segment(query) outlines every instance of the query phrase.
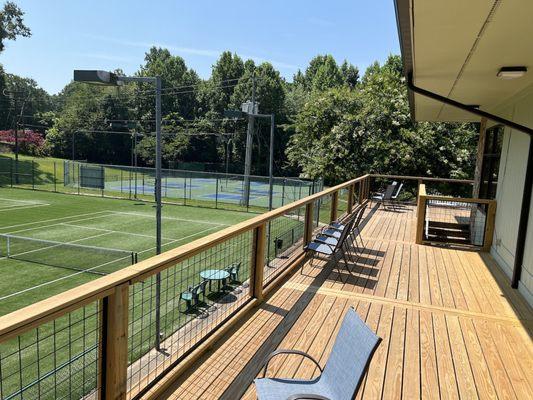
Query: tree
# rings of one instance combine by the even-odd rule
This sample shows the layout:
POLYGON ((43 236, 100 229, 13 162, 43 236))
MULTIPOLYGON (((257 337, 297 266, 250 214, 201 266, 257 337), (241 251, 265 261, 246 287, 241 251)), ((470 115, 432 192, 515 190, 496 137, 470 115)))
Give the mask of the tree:
POLYGON ((401 59, 397 56, 391 56, 382 67, 376 63, 370 66, 356 90, 351 90, 347 87, 330 89, 324 92, 315 92, 296 119, 295 131, 287 151, 289 160, 300 167, 306 175, 314 178, 322 176, 331 184, 366 173, 387 173, 410 175, 448 176, 458 178, 470 177, 473 171, 476 131, 471 124, 431 123, 413 123, 409 114, 407 91, 401 69, 401 59))
POLYGON ((5 40, 16 40, 17 36, 27 37, 31 36, 31 31, 24 23, 23 19, 24 13, 15 3, 8 1, 4 5, 0 12, 0 53, 5 49, 5 40))

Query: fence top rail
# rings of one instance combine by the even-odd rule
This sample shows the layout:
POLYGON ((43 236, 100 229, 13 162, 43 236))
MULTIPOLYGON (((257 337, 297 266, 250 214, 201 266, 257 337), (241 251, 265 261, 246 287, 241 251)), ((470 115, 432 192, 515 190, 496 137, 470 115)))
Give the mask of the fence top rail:
POLYGON ((469 198, 455 197, 435 195, 424 195, 425 199, 427 200, 431 200, 447 202, 468 203, 486 204, 495 203, 496 203, 496 200, 476 198, 469 198))
POLYGON ((457 183, 462 184, 473 184, 474 182, 473 180, 465 179, 454 179, 450 178, 430 177, 410 176, 398 175, 376 174, 370 174, 371 177, 378 178, 398 179, 407 180, 417 180, 429 182, 457 183))
POLYGON ((251 230, 275 218, 320 199, 368 178, 368 174, 340 184, 250 219, 150 258, 103 277, 79 286, 44 300, 0 317, 0 342, 22 333, 38 325, 48 321, 66 312, 106 296, 117 286, 127 282, 132 284, 143 280, 167 268, 240 234, 251 230))

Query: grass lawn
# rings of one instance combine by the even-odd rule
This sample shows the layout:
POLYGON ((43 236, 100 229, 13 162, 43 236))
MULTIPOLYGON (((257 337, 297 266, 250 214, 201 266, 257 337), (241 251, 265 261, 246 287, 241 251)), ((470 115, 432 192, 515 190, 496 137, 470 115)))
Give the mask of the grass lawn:
MULTIPOLYGON (((72 195, 20 189, 0 188, 0 233, 67 244, 47 243, 37 246, 32 242, 10 239, 10 258, 6 258, 7 242, 6 237, 0 237, 0 281, 0 316, 100 277, 100 275, 66 268, 93 268, 93 272, 109 273, 131 263, 127 257, 115 263, 96 252, 92 254, 90 249, 70 249, 69 244, 117 249, 137 253, 139 261, 155 255, 155 210, 152 203, 118 199, 72 195)), ((99 305, 95 302, 0 345, 0 398, 62 398, 79 397, 92 391, 96 385, 100 315, 99 305)), ((200 282, 200 272, 207 269, 221 269, 235 262, 241 262, 239 282, 249 279, 253 236, 248 232, 161 272, 161 334, 166 338, 199 315, 194 312, 185 312, 178 295, 188 287, 200 282)), ((187 206, 165 205, 163 209, 163 251, 176 247, 254 216, 249 213, 187 206)), ((130 364, 153 348, 156 335, 155 320, 155 276, 130 287, 130 308, 129 359, 130 364)), ((296 215, 278 217, 271 225, 269 243, 278 238, 283 239, 282 249, 270 248, 270 258, 299 240, 303 234, 303 219, 296 215)), ((215 284, 205 300, 207 306, 217 303, 218 295, 215 284)))

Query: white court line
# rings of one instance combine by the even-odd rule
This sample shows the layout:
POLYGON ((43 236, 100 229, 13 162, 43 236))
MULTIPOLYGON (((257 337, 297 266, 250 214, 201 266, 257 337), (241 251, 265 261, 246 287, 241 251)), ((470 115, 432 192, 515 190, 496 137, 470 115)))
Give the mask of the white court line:
MULTIPOLYGON (((86 226, 73 224, 68 222, 64 223, 61 223, 57 225, 76 227, 79 228, 92 230, 105 231, 110 233, 114 233, 141 237, 153 239, 156 239, 156 236, 129 232, 112 230, 103 228, 90 227, 86 226)), ((174 238, 162 237, 163 240, 167 240, 172 241, 177 239, 174 238)))
POLYGON ((27 205, 42 204, 47 204, 36 200, 24 200, 5 198, 1 198, 0 196, 0 201, 6 201, 18 203, 26 203, 27 205))
MULTIPOLYGON (((46 222, 50 222, 62 220, 67 219, 80 217, 111 212, 107 210, 105 211, 100 211, 82 214, 75 215, 64 217, 55 218, 46 220, 37 221, 24 223, 12 225, 10 226, 4 226, 0 227, 0 230, 15 228, 19 227, 20 226, 33 225, 46 222)), ((47 228, 47 225, 42 226, 47 228)))
MULTIPOLYGON (((103 233, 87 237, 74 240, 66 242, 59 242, 58 244, 52 245, 42 248, 32 250, 20 253, 15 254, 13 257, 15 257, 21 255, 32 253, 37 251, 41 251, 47 249, 58 247, 64 244, 73 244, 81 241, 98 237, 110 234, 112 232, 107 232, 103 233)), ((11 257, 0 257, 0 261, 1 260, 9 259, 11 257)), ((39 241, 38 240, 40 239, 36 238, 29 238, 27 239, 39 241)), ((124 250, 127 251, 129 250, 124 250)))
MULTIPOLYGON (((221 226, 229 226, 229 224, 219 223, 210 222, 206 221, 198 220, 185 219, 173 217, 167 217, 163 216, 162 219, 173 220, 187 222, 202 224, 205 224, 221 226)), ((154 218, 155 220, 155 215, 139 213, 127 212, 113 211, 109 211, 115 214, 120 214, 136 216, 148 218, 154 218)))
MULTIPOLYGON (((0 301, 21 294, 55 283, 78 275, 83 273, 87 273, 88 269, 87 271, 81 271, 50 281, 13 293, 2 297, 0 297, 0 301)), ((216 227, 212 227, 184 237, 180 239, 176 239, 172 242, 169 242, 162 245, 163 247, 172 243, 175 243, 189 238, 200 234, 210 230, 216 229, 216 227)), ((155 249, 155 246, 150 248, 146 249, 139 252, 136 254, 141 254, 155 249)), ((92 268, 90 270, 96 269, 106 265, 112 262, 119 261, 115 260, 92 268)))
POLYGON ((23 206, 23 205, 1 208, 0 207, 0 212, 5 211, 9 211, 25 209, 39 207, 44 206, 48 206, 51 204, 44 204, 44 203, 42 204, 29 205, 23 206))
MULTIPOLYGON (((29 228, 22 229, 14 231, 6 232, 0 232, 0 234, 11 234, 30 231, 45 228, 49 228, 59 226, 65 223, 58 222, 53 224, 45 225, 29 228)), ((112 216, 114 214, 103 214, 105 215, 100 215, 69 221, 67 222, 74 222, 74 223, 101 218, 112 216)))

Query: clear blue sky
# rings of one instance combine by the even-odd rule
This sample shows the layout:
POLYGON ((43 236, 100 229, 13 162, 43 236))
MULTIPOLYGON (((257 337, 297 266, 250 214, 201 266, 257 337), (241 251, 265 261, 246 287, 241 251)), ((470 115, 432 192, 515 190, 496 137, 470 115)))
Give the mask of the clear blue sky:
POLYGON ((32 37, 6 42, 6 49, 0 56, 0 61, 8 72, 35 79, 39 85, 51 93, 57 93, 71 80, 73 68, 110 69, 121 68, 127 73, 134 73, 143 61, 145 51, 152 45, 166 47, 174 54, 179 55, 204 78, 209 77, 211 68, 221 51, 230 50, 245 58, 270 61, 289 81, 298 68, 305 69, 310 59, 319 54, 331 54, 340 62, 346 59, 363 70, 375 60, 382 61, 391 53, 399 53, 393 0, 249 0, 245 1, 185 0, 120 1, 108 0, 14 0, 26 12, 25 21, 32 31, 32 37))

